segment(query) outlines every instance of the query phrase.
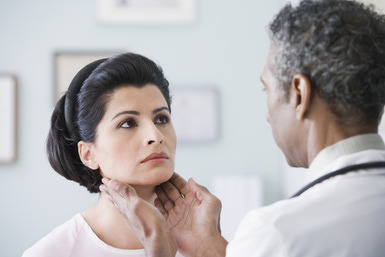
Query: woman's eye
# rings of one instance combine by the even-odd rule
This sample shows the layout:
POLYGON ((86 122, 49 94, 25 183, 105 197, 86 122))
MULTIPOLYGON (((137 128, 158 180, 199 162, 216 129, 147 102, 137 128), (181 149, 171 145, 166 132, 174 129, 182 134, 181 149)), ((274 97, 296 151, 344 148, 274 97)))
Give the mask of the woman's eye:
POLYGON ((169 121, 169 117, 164 115, 163 115, 156 117, 155 122, 155 124, 167 124, 169 121))
POLYGON ((137 126, 136 122, 134 121, 136 120, 130 119, 127 120, 122 123, 121 123, 120 127, 125 128, 131 128, 137 126))

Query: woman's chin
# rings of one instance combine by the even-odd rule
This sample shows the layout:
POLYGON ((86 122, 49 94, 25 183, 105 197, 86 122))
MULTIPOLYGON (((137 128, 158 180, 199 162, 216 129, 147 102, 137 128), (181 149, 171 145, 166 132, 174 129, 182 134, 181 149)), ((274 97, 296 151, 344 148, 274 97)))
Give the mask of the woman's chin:
POLYGON ((161 184, 168 181, 172 176, 174 174, 172 173, 168 174, 164 174, 164 176, 159 177, 159 179, 157 181, 157 185, 161 184))
POLYGON ((153 183, 151 183, 155 185, 155 186, 163 183, 169 180, 172 176, 174 172, 164 172, 161 176, 157 176, 157 177, 153 179, 153 183))
POLYGON ((128 184, 132 186, 154 186, 154 187, 167 181, 172 177, 174 173, 173 170, 162 170, 161 172, 149 173, 147 175, 143 176, 139 179, 133 180, 125 179, 127 180, 121 179, 116 179, 120 182, 124 184, 128 184))
POLYGON ((168 172, 166 181, 167 181, 173 176, 174 172, 175 171, 171 171, 169 172, 168 172))

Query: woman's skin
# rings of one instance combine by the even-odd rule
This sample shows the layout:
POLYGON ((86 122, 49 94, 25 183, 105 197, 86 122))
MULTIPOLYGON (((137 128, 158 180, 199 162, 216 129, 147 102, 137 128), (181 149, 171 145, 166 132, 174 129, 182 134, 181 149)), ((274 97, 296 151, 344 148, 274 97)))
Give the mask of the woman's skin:
MULTIPOLYGON (((155 190, 156 185, 166 181, 173 175, 176 146, 176 137, 167 103, 160 90, 154 85, 149 84, 139 88, 129 85, 116 89, 108 100, 105 114, 97 127, 95 143, 80 141, 78 145, 79 156, 84 164, 94 170, 99 169, 105 181, 113 180, 123 184, 132 186, 132 191, 145 201, 140 204, 148 204, 152 206, 156 197, 155 190)), ((109 196, 102 190, 98 202, 93 206, 81 214, 99 238, 107 244, 113 247, 123 249, 143 249, 143 245, 114 204, 109 200, 109 196)))

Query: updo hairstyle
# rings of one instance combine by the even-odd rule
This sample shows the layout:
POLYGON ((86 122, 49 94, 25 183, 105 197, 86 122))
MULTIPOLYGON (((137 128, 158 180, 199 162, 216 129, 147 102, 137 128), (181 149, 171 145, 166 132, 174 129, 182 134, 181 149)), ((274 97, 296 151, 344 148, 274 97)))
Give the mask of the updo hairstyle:
POLYGON ((80 159, 77 145, 79 141, 90 142, 94 142, 96 133, 96 129, 106 111, 106 105, 114 91, 122 87, 131 86, 140 88, 150 83, 158 87, 163 95, 167 103, 170 110, 171 101, 168 88, 169 84, 163 73, 162 69, 151 60, 143 56, 132 53, 126 53, 106 59, 101 59, 89 64, 79 71, 72 81, 67 91, 59 100, 56 105, 51 118, 51 125, 48 136, 46 149, 49 161, 53 169, 68 180, 74 181, 87 188, 89 192, 94 193, 100 192, 99 187, 102 177, 99 169, 93 170, 84 165, 80 159))

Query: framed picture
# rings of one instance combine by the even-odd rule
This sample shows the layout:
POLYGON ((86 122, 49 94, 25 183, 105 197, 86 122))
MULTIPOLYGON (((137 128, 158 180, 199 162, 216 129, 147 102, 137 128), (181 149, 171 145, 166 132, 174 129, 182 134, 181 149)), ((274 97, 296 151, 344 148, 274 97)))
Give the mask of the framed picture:
POLYGON ((219 93, 217 89, 213 87, 178 87, 172 89, 171 96, 172 94, 172 119, 177 135, 178 143, 209 143, 214 142, 219 139, 220 134, 219 93))
POLYGON ((0 163, 13 163, 16 159, 16 140, 17 102, 17 81, 15 76, 7 74, 0 74, 0 163))
POLYGON ((196 12, 196 0, 98 0, 98 19, 101 23, 114 24, 146 24, 150 25, 169 24, 184 24, 191 23, 195 20, 196 12))
POLYGON ((112 56, 123 52, 118 51, 104 52, 72 52, 60 51, 55 53, 54 58, 54 83, 56 88, 55 91, 55 96, 56 102, 67 90, 72 80, 77 73, 79 71, 85 66, 95 60, 112 56))

